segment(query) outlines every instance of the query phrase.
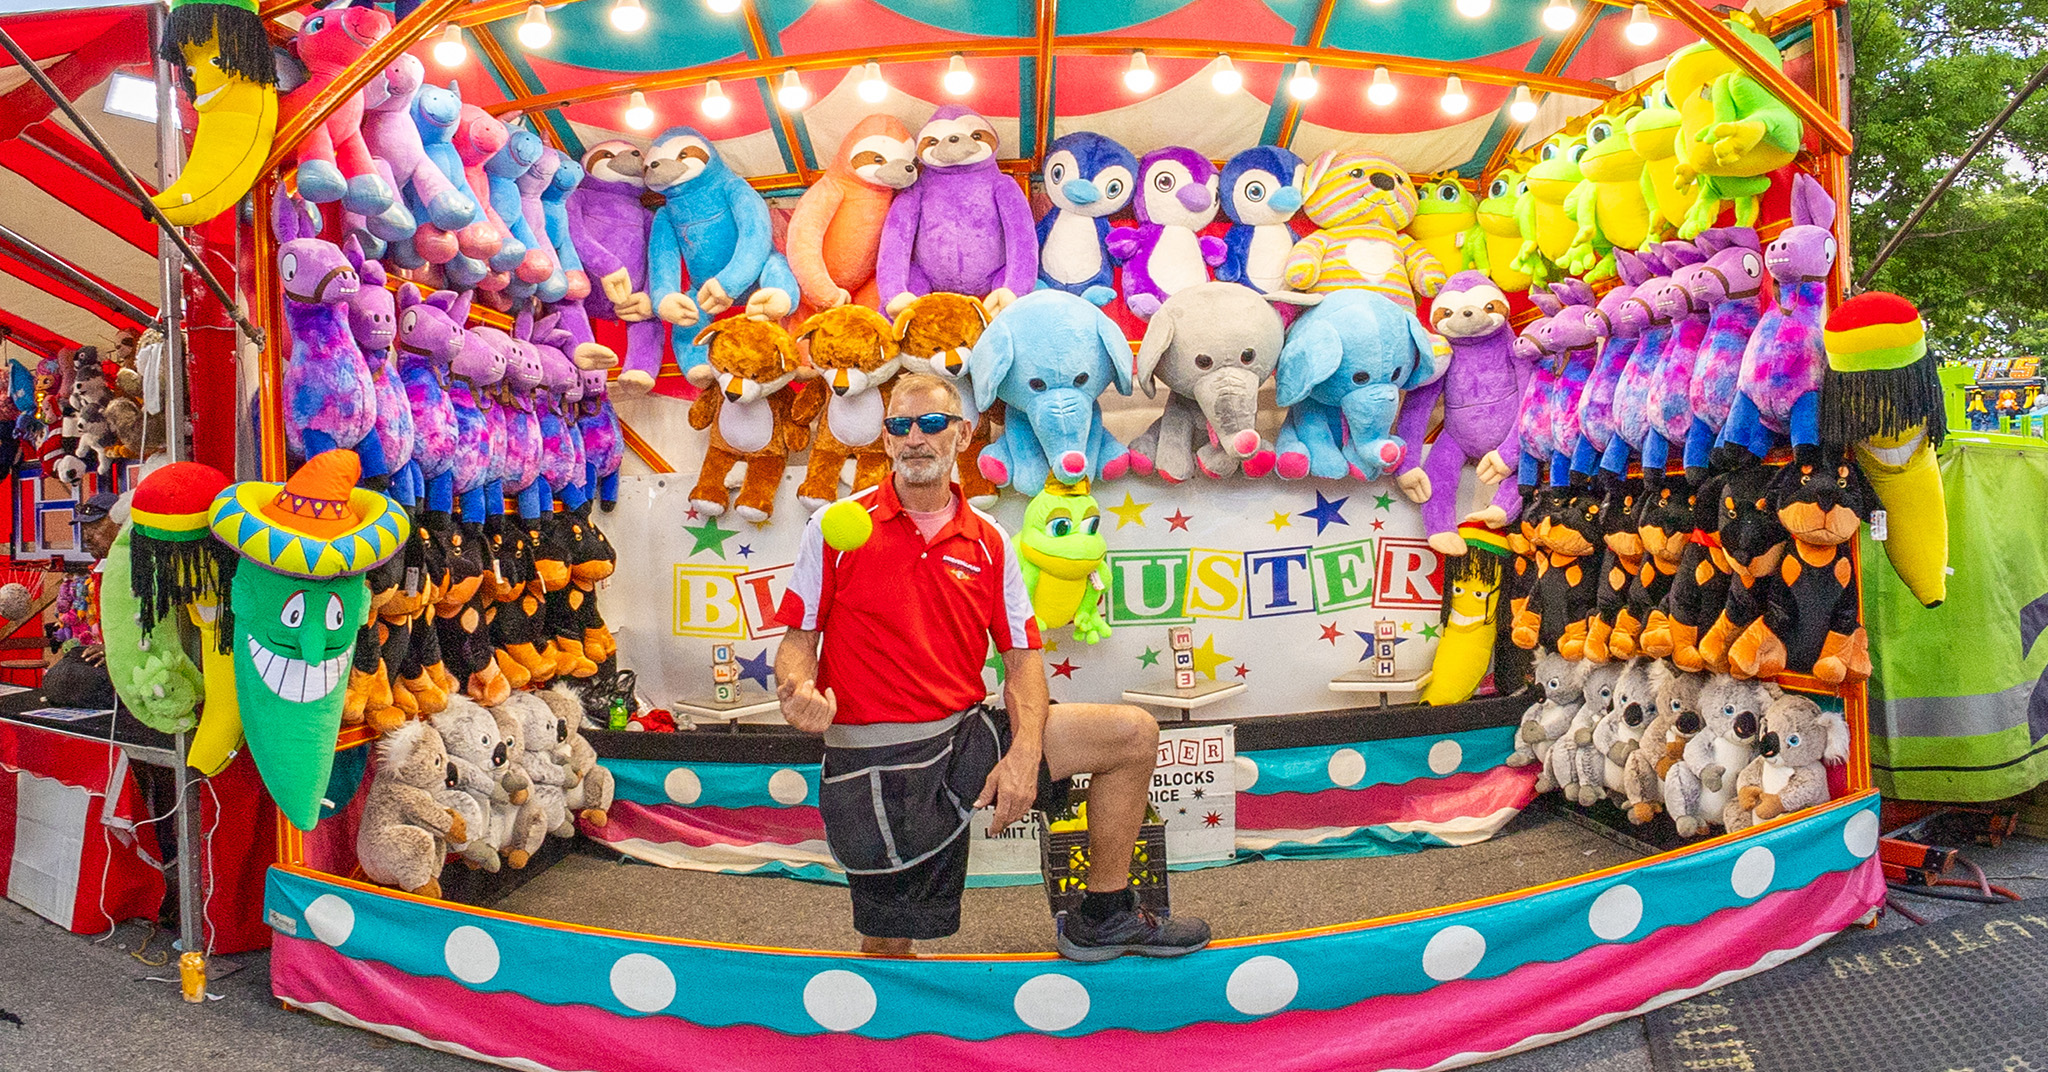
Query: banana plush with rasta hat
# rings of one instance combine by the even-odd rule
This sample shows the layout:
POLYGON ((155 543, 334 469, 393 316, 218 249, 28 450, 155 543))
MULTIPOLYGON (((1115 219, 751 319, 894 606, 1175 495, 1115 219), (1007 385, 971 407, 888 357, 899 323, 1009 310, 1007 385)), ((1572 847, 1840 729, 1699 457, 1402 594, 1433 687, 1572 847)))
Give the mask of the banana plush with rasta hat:
POLYGON ((1475 523, 1460 524, 1458 534, 1466 540, 1467 554, 1445 557, 1443 629, 1433 660, 1430 679, 1418 699, 1421 703, 1439 706, 1464 702, 1473 696, 1490 668, 1498 631, 1498 601, 1503 568, 1512 555, 1504 533, 1475 523))
POLYGON ((271 149, 278 117, 277 75, 270 42, 253 0, 174 0, 160 55, 185 71, 184 83, 198 118, 192 149, 184 171, 172 185, 151 198, 154 204, 174 226, 202 224, 230 208, 249 191, 271 149))

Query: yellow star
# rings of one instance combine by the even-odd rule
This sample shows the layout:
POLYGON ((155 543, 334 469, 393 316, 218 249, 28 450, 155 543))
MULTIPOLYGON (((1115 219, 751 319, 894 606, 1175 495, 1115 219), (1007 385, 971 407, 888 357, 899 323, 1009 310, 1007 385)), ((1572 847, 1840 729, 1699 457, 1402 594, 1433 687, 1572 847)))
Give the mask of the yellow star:
POLYGON ((1214 649, 1214 637, 1212 633, 1191 653, 1195 670, 1205 675, 1211 680, 1216 680, 1216 668, 1230 662, 1234 657, 1230 655, 1217 653, 1214 649))
POLYGON ((1413 631, 1414 625, 1413 621, 1403 621, 1401 624, 1401 631, 1405 633, 1413 631))
POLYGON ((1144 526, 1143 511, 1153 504, 1136 502, 1127 490, 1122 505, 1113 505, 1108 509, 1118 517, 1118 530, 1130 523, 1144 526))
POLYGON ((1268 523, 1272 525, 1277 532, 1291 525, 1290 514, 1275 511, 1272 519, 1268 523))
POLYGON ((1053 653, 1057 653, 1059 649, 1057 640, 1045 636, 1042 640, 1043 651, 1048 654, 1053 653))

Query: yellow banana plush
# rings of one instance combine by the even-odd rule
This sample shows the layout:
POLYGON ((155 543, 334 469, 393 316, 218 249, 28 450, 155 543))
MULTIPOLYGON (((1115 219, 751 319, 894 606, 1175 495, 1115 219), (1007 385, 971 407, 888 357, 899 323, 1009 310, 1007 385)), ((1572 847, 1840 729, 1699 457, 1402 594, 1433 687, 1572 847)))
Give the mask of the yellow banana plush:
POLYGON ((267 37, 251 0, 176 0, 163 48, 164 58, 185 68, 186 82, 198 119, 191 154, 178 180, 151 199, 173 225, 189 227, 211 219, 232 207, 250 190, 272 146, 278 117, 276 75, 267 37))
POLYGON ((1918 428, 1902 436, 1872 437, 1854 444, 1854 455, 1886 513, 1888 534, 1882 545, 1895 571, 1923 606, 1935 607, 1945 600, 1948 557, 1948 527, 1943 486, 1934 450, 1918 428))
POLYGON ((1467 554, 1445 558, 1445 608, 1443 631, 1433 658, 1430 679, 1419 698, 1426 705, 1447 705, 1470 700, 1490 669, 1498 628, 1498 592, 1509 553, 1503 534, 1476 524, 1460 525, 1459 535, 1467 540, 1467 554))
POLYGON ((234 682, 233 654, 218 649, 218 596, 209 593, 186 607, 199 635, 205 693, 199 721, 190 742, 187 764, 204 776, 211 777, 225 768, 242 745, 242 724, 234 682))

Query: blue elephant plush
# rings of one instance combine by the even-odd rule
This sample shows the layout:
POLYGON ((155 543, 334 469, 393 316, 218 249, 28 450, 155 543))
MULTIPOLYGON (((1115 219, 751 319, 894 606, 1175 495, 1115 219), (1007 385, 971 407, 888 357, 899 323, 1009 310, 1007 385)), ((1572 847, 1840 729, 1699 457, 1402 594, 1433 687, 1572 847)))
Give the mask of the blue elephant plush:
POLYGON ((1134 385, 1129 344, 1116 324, 1086 299, 1062 290, 1044 289, 1023 296, 988 324, 968 359, 976 409, 985 412, 999 399, 1008 406, 1001 438, 981 452, 979 469, 991 482, 1034 494, 1042 489, 1049 473, 1067 485, 1102 476, 1114 479, 1139 464, 1149 473, 1152 463, 1130 453, 1104 429, 1098 398, 1113 383, 1120 394, 1131 395, 1134 385))
POLYGON ((1289 333, 1276 370, 1276 401, 1290 408, 1278 438, 1277 472, 1284 478, 1352 476, 1371 481, 1398 467, 1408 446, 1393 431, 1403 392, 1433 383, 1448 367, 1447 353, 1409 310, 1380 294, 1363 290, 1339 290, 1298 318, 1289 333))
POLYGON ((1108 219, 1129 205, 1137 182, 1138 160, 1131 151, 1105 136, 1086 131, 1067 134, 1049 145, 1043 170, 1044 188, 1053 208, 1039 221, 1040 284, 1077 294, 1101 307, 1115 297, 1114 267, 1106 243, 1112 227, 1108 219))
POLYGON ((655 214, 648 243, 648 293, 660 318, 671 325, 673 346, 679 368, 705 364, 707 350, 692 343, 699 316, 714 317, 736 304, 745 304, 748 313, 778 319, 789 314, 799 286, 783 254, 774 249, 768 207, 757 191, 724 164, 709 139, 690 127, 673 127, 661 134, 644 158, 645 188, 662 196, 666 203, 655 214), (694 299, 683 291, 685 274, 698 287, 694 299))

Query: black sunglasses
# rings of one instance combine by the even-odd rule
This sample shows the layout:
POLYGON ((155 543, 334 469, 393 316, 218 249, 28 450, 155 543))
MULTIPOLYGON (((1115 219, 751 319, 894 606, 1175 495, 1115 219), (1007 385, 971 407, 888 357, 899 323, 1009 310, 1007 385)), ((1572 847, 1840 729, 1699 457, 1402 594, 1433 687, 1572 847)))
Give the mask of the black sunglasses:
POLYGON ((891 436, 900 437, 907 436, 914 425, 927 436, 936 435, 944 431, 953 421, 965 419, 958 415, 936 412, 931 412, 914 417, 906 416, 891 416, 884 419, 884 427, 891 436))

